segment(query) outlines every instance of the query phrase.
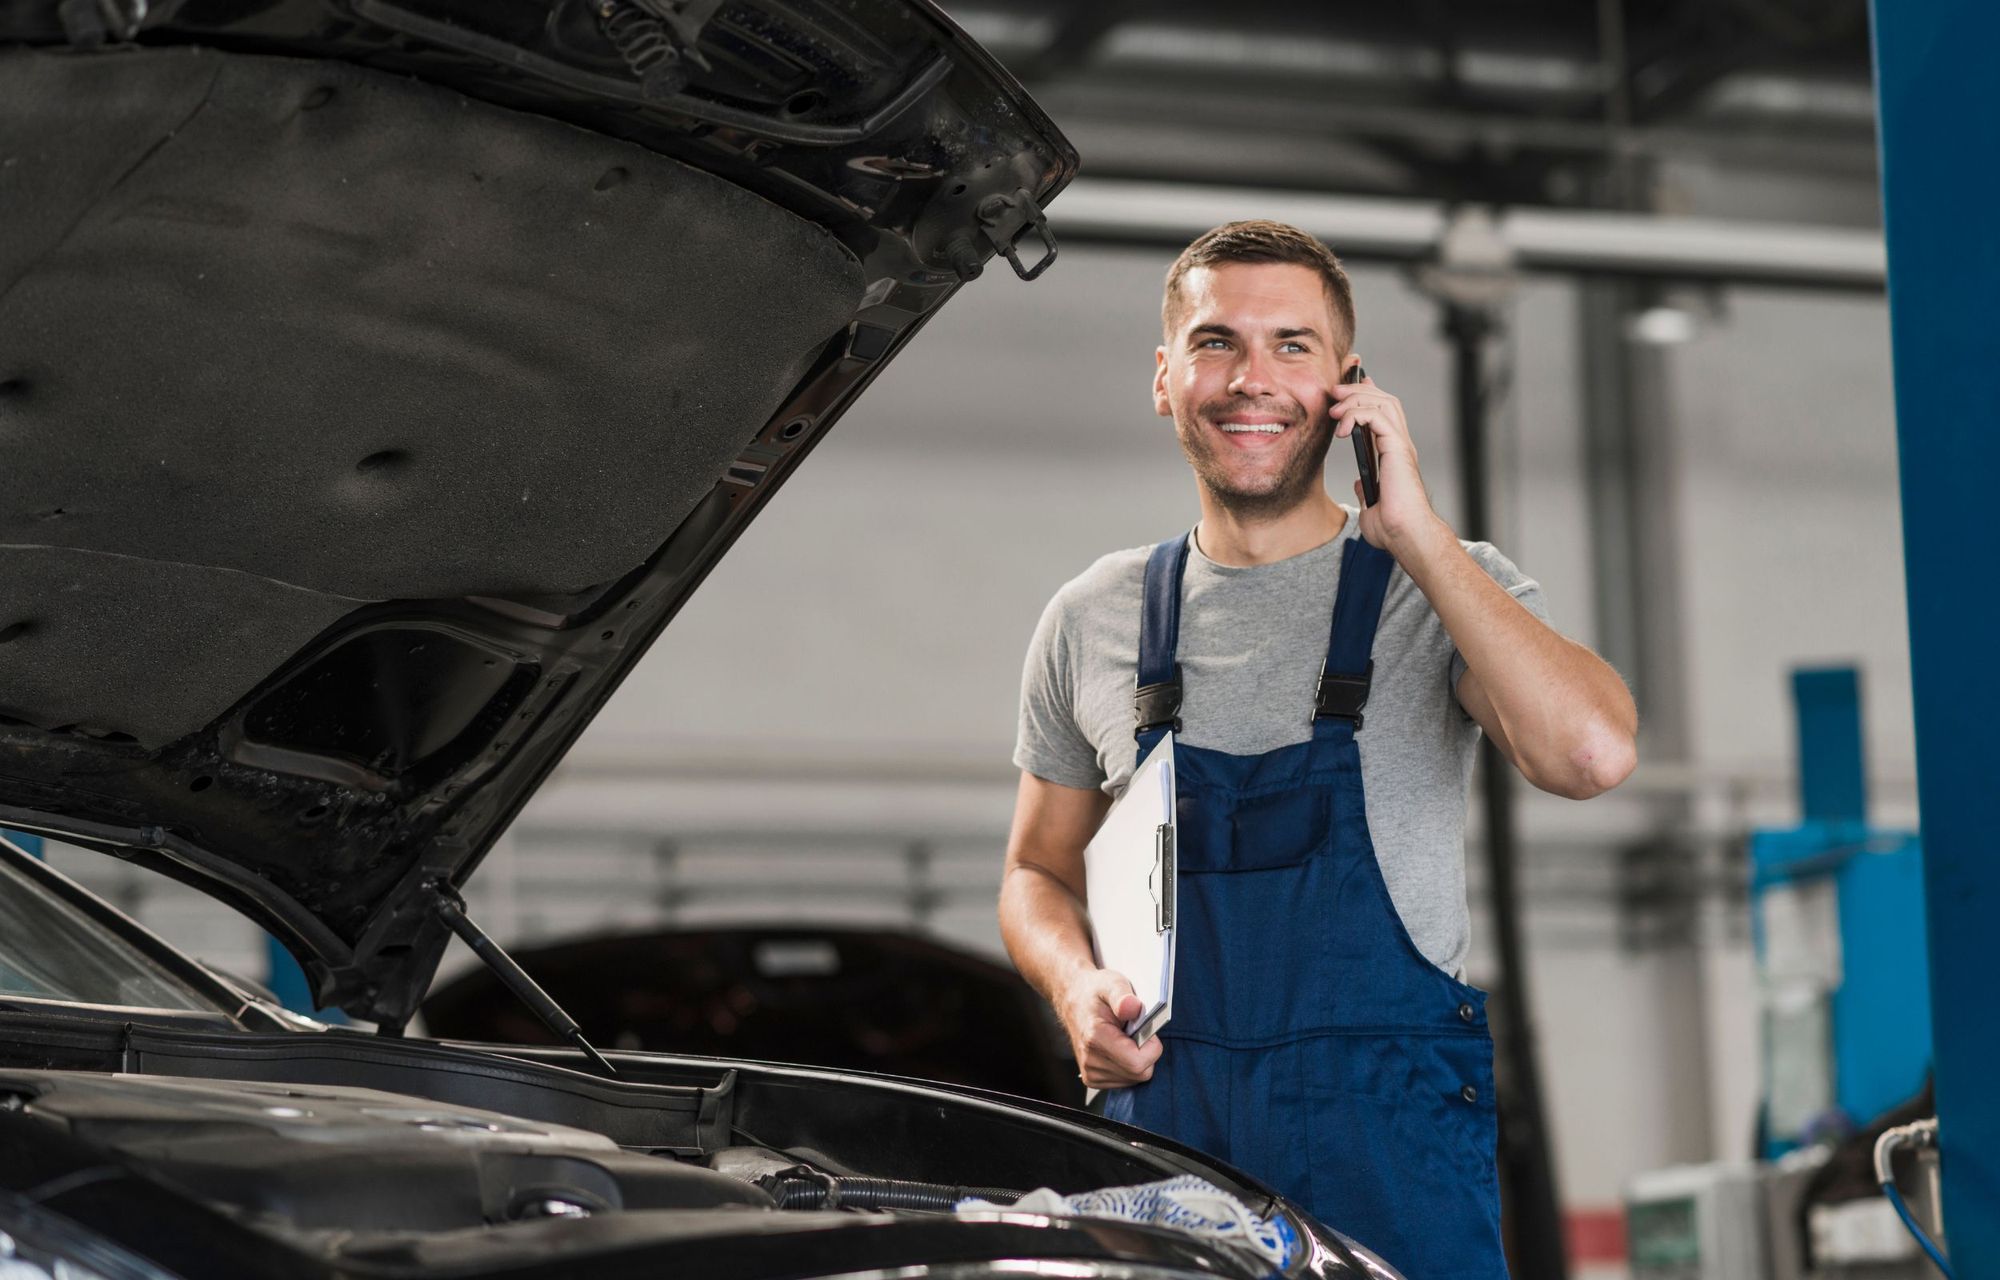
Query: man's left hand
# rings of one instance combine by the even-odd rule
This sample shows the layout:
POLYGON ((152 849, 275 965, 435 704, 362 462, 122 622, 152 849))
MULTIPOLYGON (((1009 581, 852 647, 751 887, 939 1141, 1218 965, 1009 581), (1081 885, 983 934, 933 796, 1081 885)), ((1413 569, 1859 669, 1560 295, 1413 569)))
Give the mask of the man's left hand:
POLYGON ((1456 535, 1429 504, 1401 402, 1366 379, 1330 388, 1336 436, 1346 438, 1362 427, 1375 434, 1380 502, 1361 511, 1360 532, 1370 543, 1394 556, 1432 605, 1468 667, 1456 690, 1459 702, 1514 765, 1538 788, 1579 800, 1618 785, 1634 768, 1637 717, 1631 694, 1615 671, 1585 647, 1565 638, 1530 613, 1462 550, 1456 535))
MULTIPOLYGON (((1337 437, 1347 440, 1358 427, 1372 432, 1377 458, 1379 503, 1362 508, 1360 530, 1367 542, 1400 557, 1400 550, 1416 538, 1432 531, 1440 519, 1432 508, 1420 472, 1418 457, 1399 398, 1381 389, 1370 376, 1360 382, 1337 384, 1330 388, 1333 401, 1330 411, 1337 437)), ((1353 486, 1358 499, 1363 495, 1359 480, 1353 486)))

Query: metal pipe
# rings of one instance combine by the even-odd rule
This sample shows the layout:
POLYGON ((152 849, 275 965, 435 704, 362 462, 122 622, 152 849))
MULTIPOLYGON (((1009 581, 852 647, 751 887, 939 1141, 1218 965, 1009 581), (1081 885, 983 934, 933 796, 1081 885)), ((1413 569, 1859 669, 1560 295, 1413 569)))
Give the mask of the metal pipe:
MULTIPOLYGON (((903 787, 958 785, 1015 787, 1020 770, 987 752, 957 752, 942 746, 920 754, 855 742, 812 753, 782 748, 764 750, 729 744, 691 741, 664 744, 595 746, 585 741, 565 757, 551 784, 630 781, 638 791, 677 781, 777 781, 834 782, 903 787)), ((1608 800, 1724 791, 1796 796, 1798 783, 1795 769, 1776 759, 1762 765, 1712 766, 1681 759, 1648 757, 1608 800)), ((1873 793, 1900 797, 1914 794, 1917 778, 1909 762, 1870 769, 1873 793)))
MULTIPOLYGON (((1521 271, 1616 276, 1664 281, 1780 285, 1880 292, 1886 280, 1886 252, 1880 232, 1805 225, 1541 208, 1513 208, 1495 216, 1495 230, 1513 268, 1521 271)), ((1243 218, 1269 218, 1292 223, 1322 239, 1351 261, 1417 262, 1436 259, 1452 220, 1444 206, 1434 202, 1103 179, 1080 178, 1055 201, 1048 218, 1060 240, 1179 248, 1217 224, 1243 218)))
MULTIPOLYGON (((1502 1114, 1500 1156, 1508 1213, 1508 1246, 1514 1275, 1567 1280, 1567 1260, 1539 1073, 1522 936, 1511 767, 1489 737, 1481 742, 1481 788, 1488 884, 1500 981, 1498 995, 1502 1011, 1500 1050, 1506 1058, 1508 1086, 1499 1097, 1502 1114)), ((1447 303, 1444 308, 1444 332, 1452 344, 1455 415, 1465 536, 1475 541, 1487 537, 1493 525, 1488 500, 1486 348, 1497 321, 1486 308, 1447 303)))

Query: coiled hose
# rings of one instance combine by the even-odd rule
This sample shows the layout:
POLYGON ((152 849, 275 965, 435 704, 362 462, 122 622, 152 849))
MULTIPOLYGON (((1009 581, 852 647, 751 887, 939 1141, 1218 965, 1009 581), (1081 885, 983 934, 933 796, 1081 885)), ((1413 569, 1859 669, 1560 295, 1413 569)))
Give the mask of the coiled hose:
POLYGON ((907 1180, 830 1175, 799 1166, 758 1177, 756 1184, 772 1195, 780 1209, 853 1209, 862 1211, 896 1209, 950 1212, 965 1198, 979 1198, 998 1204, 1013 1204, 1025 1193, 1004 1189, 958 1186, 907 1180))

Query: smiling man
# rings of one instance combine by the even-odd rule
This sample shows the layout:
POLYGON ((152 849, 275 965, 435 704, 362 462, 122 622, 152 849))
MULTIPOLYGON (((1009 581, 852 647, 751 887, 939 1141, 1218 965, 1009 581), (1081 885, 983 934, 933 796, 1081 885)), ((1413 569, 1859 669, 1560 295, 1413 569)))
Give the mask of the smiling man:
POLYGON ((1490 545, 1463 543, 1430 506, 1401 402, 1370 380, 1340 382, 1356 364, 1353 294, 1337 259, 1313 237, 1281 223, 1241 222, 1218 227, 1188 246, 1168 274, 1152 395, 1194 469, 1201 519, 1187 535, 1103 557, 1058 592, 1040 620, 1026 660, 1016 761, 1022 774, 1000 903, 1002 934, 1018 967, 1059 1011, 1086 1083, 1107 1090, 1106 1113, 1224 1158, 1262 1179, 1418 1280, 1502 1278, 1491 1044, 1482 993, 1462 981, 1470 937, 1463 846, 1467 785, 1482 730, 1534 786, 1580 800, 1619 784, 1634 767, 1635 705, 1612 668, 1548 626, 1541 588, 1490 545), (1094 963, 1084 897, 1083 849, 1143 755, 1175 730, 1180 879, 1174 1018, 1161 1035, 1140 1047, 1121 1028, 1140 1006, 1126 979, 1094 963), (1323 468, 1332 440, 1367 429, 1379 456, 1379 503, 1347 507, 1328 493, 1323 468))

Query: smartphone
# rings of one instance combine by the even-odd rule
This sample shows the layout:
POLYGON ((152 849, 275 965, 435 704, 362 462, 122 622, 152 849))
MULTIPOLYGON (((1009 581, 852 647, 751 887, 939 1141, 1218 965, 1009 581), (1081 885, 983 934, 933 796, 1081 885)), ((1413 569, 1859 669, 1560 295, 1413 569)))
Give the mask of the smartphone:
MULTIPOLYGON (((1373 506, 1379 503, 1379 491, 1377 459, 1372 433, 1366 426, 1356 425, 1351 435, 1362 488, 1364 506, 1373 506)), ((1366 376, 1364 368, 1357 364, 1342 377, 1342 383, 1353 384, 1362 382, 1366 376)))

